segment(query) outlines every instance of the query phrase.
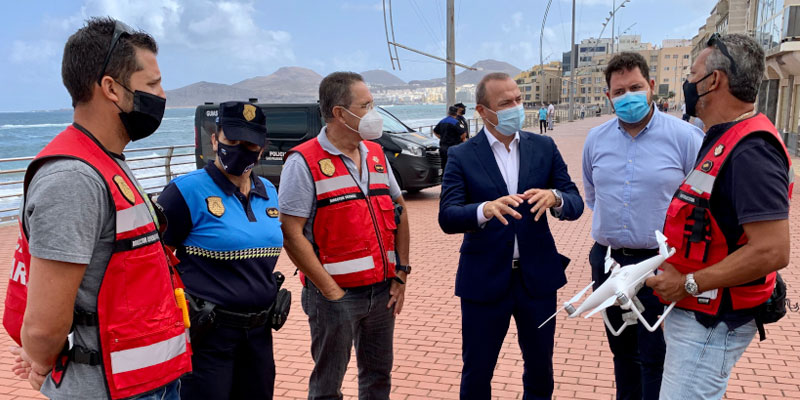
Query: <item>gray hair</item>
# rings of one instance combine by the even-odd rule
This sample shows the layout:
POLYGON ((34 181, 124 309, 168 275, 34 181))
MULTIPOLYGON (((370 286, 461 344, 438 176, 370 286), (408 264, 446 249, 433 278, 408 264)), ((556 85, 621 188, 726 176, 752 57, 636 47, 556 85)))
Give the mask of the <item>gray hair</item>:
POLYGON ((717 46, 710 46, 711 51, 705 61, 705 67, 707 73, 717 70, 723 71, 728 76, 730 93, 735 97, 743 102, 754 103, 758 94, 760 84, 763 78, 765 67, 765 54, 763 49, 754 39, 742 34, 730 34, 721 36, 718 40, 724 44, 736 64, 736 74, 731 73, 731 60, 722 53, 717 46))
POLYGON ((319 88, 319 98, 321 113, 326 122, 334 118, 332 111, 335 106, 349 106, 352 101, 351 85, 357 82, 363 82, 364 80, 360 74, 352 72, 333 72, 324 78, 321 82, 319 88))
POLYGON ((488 106, 486 102, 486 86, 487 82, 494 80, 503 80, 510 79, 510 75, 506 73, 502 72, 494 72, 486 75, 482 78, 478 85, 476 89, 476 103, 481 105, 488 106))

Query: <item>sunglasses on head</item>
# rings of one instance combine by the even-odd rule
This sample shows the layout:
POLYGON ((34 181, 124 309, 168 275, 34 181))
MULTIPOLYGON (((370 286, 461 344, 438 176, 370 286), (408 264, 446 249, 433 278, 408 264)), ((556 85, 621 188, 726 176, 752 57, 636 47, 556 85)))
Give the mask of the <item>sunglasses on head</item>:
POLYGON ((105 73, 106 69, 111 57, 113 51, 120 39, 123 35, 130 36, 134 34, 135 32, 131 27, 120 21, 115 21, 115 27, 109 49, 105 57, 103 65, 98 78, 98 84, 100 84, 105 73))
POLYGON ((733 58, 728 51, 727 48, 721 39, 722 39, 722 35, 718 33, 712 34, 707 43, 707 47, 715 47, 720 50, 721 53, 730 60, 731 66, 731 73, 736 76, 737 73, 737 67, 736 63, 733 58))

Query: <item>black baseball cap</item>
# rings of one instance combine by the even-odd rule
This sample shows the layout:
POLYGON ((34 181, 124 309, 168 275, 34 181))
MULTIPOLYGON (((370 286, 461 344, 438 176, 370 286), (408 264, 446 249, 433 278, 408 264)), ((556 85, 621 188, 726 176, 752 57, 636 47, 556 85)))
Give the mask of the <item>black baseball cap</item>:
POLYGON ((217 125, 222 128, 227 139, 245 141, 264 147, 267 139, 266 119, 262 110, 254 104, 247 102, 241 102, 232 101, 220 103, 217 121, 217 125))
POLYGON ((466 110, 466 106, 462 103, 457 103, 452 106, 456 107, 461 108, 465 110, 466 110))

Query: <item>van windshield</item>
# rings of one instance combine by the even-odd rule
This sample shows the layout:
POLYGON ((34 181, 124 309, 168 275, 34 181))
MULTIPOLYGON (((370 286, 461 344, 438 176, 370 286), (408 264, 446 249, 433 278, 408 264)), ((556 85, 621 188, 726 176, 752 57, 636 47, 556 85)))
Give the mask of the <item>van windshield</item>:
POLYGON ((390 113, 380 107, 376 107, 376 109, 383 119, 383 132, 396 133, 403 133, 414 132, 390 113))

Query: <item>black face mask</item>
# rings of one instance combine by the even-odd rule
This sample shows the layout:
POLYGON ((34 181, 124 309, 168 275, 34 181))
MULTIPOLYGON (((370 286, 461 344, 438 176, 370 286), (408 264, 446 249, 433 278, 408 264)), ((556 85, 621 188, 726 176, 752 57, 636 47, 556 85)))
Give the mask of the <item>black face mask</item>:
POLYGON ((231 175, 240 176, 253 168, 259 157, 260 151, 253 151, 243 147, 246 145, 227 145, 217 141, 218 146, 217 155, 226 172, 231 175))
POLYGON ((712 71, 702 78, 696 82, 689 82, 688 80, 684 81, 683 86, 684 97, 686 105, 686 114, 693 117, 697 117, 696 112, 696 106, 700 97, 701 98, 711 92, 709 91, 700 95, 699 95, 697 91, 697 84, 701 82, 706 79, 714 73, 712 71))
POLYGON ((122 122, 131 141, 136 141, 147 137, 154 133, 160 125, 165 111, 166 99, 155 95, 137 90, 133 91, 118 82, 124 88, 133 94, 133 109, 129 112, 123 111, 117 104, 117 107, 120 111, 119 115, 122 122))

